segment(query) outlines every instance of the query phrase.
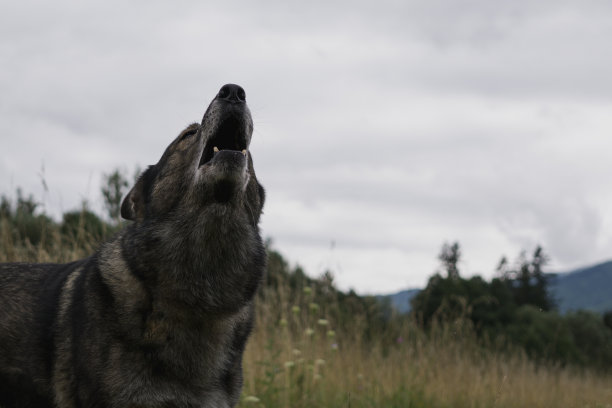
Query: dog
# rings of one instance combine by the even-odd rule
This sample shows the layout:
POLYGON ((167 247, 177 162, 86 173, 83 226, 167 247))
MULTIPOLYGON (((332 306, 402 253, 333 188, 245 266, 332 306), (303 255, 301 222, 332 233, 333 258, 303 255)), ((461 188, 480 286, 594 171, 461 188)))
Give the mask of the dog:
POLYGON ((233 407, 238 403, 242 385, 242 355, 254 322, 254 297, 265 270, 266 254, 258 226, 265 198, 264 190, 257 180, 250 151, 253 123, 243 88, 232 83, 223 86, 208 107, 200 124, 191 124, 168 146, 158 163, 146 169, 121 203, 121 216, 132 222, 87 258, 66 264, 42 264, 12 263, 0 264, 0 406, 5 408, 24 407, 90 408, 99 407, 233 407))

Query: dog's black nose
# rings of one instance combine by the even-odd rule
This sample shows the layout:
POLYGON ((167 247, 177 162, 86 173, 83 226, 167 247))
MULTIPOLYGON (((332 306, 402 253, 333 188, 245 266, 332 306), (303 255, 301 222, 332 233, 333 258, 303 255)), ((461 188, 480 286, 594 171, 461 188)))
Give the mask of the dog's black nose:
POLYGON ((237 102, 246 102, 246 95, 244 89, 238 85, 232 84, 227 84, 222 86, 218 94, 218 99, 226 100, 227 101, 236 103, 237 102))

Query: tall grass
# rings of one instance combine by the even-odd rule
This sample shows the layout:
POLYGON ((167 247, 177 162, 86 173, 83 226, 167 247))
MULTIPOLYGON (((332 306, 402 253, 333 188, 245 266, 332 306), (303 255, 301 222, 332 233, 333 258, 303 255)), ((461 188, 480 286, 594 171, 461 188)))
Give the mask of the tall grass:
MULTIPOLYGON (((288 282, 281 282, 277 285, 263 288, 257 304, 257 322, 244 356, 244 371, 245 381, 240 407, 451 407, 612 407, 612 377, 585 370, 538 364, 529 360, 523 352, 498 352, 492 347, 482 347, 467 319, 460 319, 434 328, 426 335, 413 320, 407 318, 396 328, 391 343, 388 335, 363 337, 366 319, 359 315, 351 316, 349 321, 338 322, 340 306, 332 301, 321 302, 315 288, 307 287, 296 294, 289 289, 288 282)), ((66 262, 86 256, 95 249, 97 243, 83 233, 68 239, 56 230, 47 235, 46 240, 35 245, 17 237, 6 220, 0 220, 0 262, 15 261, 38 262, 66 262)))
MULTIPOLYGON (((86 213, 82 212, 77 222, 75 233, 62 233, 60 226, 48 221, 44 218, 31 217, 29 221, 35 229, 40 230, 40 239, 36 244, 32 244, 28 237, 21 233, 11 220, 5 217, 0 217, 0 262, 47 262, 64 263, 85 257, 94 252, 99 244, 98 240, 101 236, 94 236, 83 227, 86 213)), ((103 231, 98 235, 110 236, 114 231, 103 226, 103 231)))
POLYGON ((509 407, 612 407, 612 378, 587 371, 534 363, 520 350, 510 353, 482 347, 468 319, 461 319, 434 328, 426 335, 415 322, 406 318, 393 345, 379 339, 365 339, 361 337, 360 317, 355 315, 355 325, 336 332, 334 320, 324 310, 333 310, 334 305, 315 305, 310 301, 316 297, 310 289, 295 298, 287 298, 288 288, 281 285, 277 289, 263 288, 268 292, 257 307, 257 326, 248 344, 244 360, 245 382, 241 407, 509 407), (283 315, 280 319, 272 318, 279 314, 283 315))

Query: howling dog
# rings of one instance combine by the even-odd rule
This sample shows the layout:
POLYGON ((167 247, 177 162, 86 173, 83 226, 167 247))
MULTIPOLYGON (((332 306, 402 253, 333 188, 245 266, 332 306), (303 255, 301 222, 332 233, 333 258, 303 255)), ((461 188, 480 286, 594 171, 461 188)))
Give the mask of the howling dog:
POLYGON ((264 272, 266 256, 258 225, 264 201, 264 190, 257 180, 249 147, 253 130, 253 123, 243 88, 232 83, 223 86, 207 108, 201 123, 188 126, 167 148, 158 163, 145 170, 122 203, 121 216, 132 222, 90 257, 67 264, 42 264, 12 263, 0 264, 0 407, 47 407, 70 408, 116 407, 232 407, 237 404, 242 386, 242 355, 254 321, 254 296, 264 272))

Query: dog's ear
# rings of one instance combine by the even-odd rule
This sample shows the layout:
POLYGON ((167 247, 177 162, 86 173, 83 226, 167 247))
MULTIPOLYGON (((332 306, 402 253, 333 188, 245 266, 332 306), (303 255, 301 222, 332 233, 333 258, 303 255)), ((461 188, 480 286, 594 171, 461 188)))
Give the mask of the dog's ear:
POLYGON ((138 179, 136 183, 124 199, 121 206, 121 215, 123 219, 134 221, 143 219, 146 211, 147 194, 149 194, 147 187, 153 172, 152 169, 155 166, 150 166, 138 179))
POLYGON ((260 212, 262 208, 263 209, 264 204, 266 195, 265 194, 265 190, 263 186, 258 182, 257 184, 259 197, 260 207, 260 212))
POLYGON ((124 199, 121 206, 121 215, 124 219, 133 221, 137 218, 142 218, 144 204, 144 200, 142 198, 142 184, 139 179, 139 181, 130 191, 124 199))

